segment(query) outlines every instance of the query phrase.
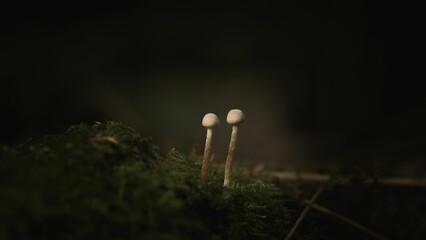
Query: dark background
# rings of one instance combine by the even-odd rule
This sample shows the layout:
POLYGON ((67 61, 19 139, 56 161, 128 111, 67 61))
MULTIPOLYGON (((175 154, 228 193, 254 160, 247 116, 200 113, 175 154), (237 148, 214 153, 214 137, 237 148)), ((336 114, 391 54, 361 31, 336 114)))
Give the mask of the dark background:
POLYGON ((1 83, 0 102, 1 112, 0 143, 15 144, 31 137, 63 132, 70 124, 108 120, 120 121, 139 130, 143 136, 152 136, 164 152, 173 147, 187 154, 196 143, 201 154, 206 133, 200 122, 206 112, 215 112, 223 122, 215 134, 215 161, 224 162, 231 128, 225 122, 227 112, 233 108, 240 108, 246 113, 246 121, 241 127, 238 154, 238 163, 247 165, 263 162, 270 168, 290 169, 299 167, 332 170, 336 168, 351 169, 355 166, 394 174, 409 175, 424 175, 426 138, 425 95, 420 83, 424 81, 423 46, 420 8, 407 2, 401 3, 358 1, 286 1, 208 2, 197 5, 178 2, 172 4, 158 1, 157 3, 119 4, 10 4, 1 6, 1 83))

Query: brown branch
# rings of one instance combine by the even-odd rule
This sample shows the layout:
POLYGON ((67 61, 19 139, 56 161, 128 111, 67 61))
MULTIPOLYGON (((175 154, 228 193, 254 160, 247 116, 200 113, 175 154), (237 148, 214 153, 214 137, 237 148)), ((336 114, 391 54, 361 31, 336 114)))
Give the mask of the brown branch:
MULTIPOLYGON (((277 172, 271 171, 273 172, 264 172, 268 175, 274 178, 283 183, 301 182, 318 183, 326 183, 328 182, 333 178, 329 175, 323 174, 307 173, 301 172, 302 173, 294 172, 277 172)), ((383 179, 368 178, 363 181, 363 183, 368 184, 376 183, 378 184, 390 186, 396 186, 419 187, 426 187, 426 178, 381 178, 383 179)), ((349 181, 340 181, 344 183, 349 181)))
POLYGON ((306 201, 307 203, 307 205, 301 214, 284 240, 288 240, 291 239, 292 236, 302 221, 306 216, 309 211, 324 189, 324 185, 322 185, 316 192, 310 201, 306 201))
POLYGON ((370 229, 358 223, 351 219, 331 210, 320 205, 315 203, 311 203, 310 201, 306 200, 303 202, 308 205, 311 204, 313 208, 320 212, 338 219, 355 228, 366 235, 367 235, 376 239, 383 240, 388 239, 384 237, 370 229))

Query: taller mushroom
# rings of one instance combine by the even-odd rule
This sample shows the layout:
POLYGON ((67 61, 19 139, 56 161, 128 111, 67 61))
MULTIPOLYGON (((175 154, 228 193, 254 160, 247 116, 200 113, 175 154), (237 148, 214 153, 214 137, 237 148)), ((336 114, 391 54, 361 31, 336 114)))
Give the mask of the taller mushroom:
POLYGON ((228 124, 232 125, 232 130, 230 143, 227 157, 225 167, 224 183, 224 187, 229 187, 230 183, 230 177, 232 170, 232 164, 236 148, 239 124, 243 122, 245 118, 243 113, 241 110, 237 109, 234 109, 230 110, 227 116, 227 120, 228 124))

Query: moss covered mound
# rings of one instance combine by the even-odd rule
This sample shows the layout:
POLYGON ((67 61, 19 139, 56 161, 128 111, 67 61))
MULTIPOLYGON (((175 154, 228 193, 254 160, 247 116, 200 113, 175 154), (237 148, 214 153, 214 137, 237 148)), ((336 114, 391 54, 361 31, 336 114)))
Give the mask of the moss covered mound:
POLYGON ((17 147, 0 146, 0 239, 276 239, 284 237, 291 225, 289 210, 285 207, 288 196, 272 186, 254 182, 244 177, 239 177, 229 192, 223 193, 222 186, 223 178, 221 172, 211 171, 208 185, 201 191, 198 186, 199 182, 200 163, 189 159, 172 149, 166 156, 162 156, 150 139, 141 138, 136 131, 116 122, 94 123, 90 126, 82 124, 70 127, 64 134, 51 136, 29 141, 17 147))

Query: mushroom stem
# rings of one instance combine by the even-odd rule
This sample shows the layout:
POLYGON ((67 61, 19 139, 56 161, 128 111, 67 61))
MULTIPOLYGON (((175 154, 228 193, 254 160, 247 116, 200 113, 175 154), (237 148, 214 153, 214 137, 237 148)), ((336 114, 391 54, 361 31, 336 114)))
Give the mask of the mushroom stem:
POLYGON ((200 182, 201 187, 205 186, 207 180, 209 167, 210 162, 211 158, 211 154, 212 136, 213 132, 211 128, 207 128, 207 133, 205 145, 203 160, 201 172, 201 180, 200 178, 201 184, 200 182))
POLYGON ((234 125, 232 128, 231 138, 225 167, 224 186, 225 187, 229 187, 230 183, 230 176, 232 171, 234 155, 235 153, 237 141, 238 127, 237 125, 234 125))
POLYGON ((241 110, 237 109, 233 109, 228 113, 227 117, 227 120, 228 124, 232 125, 232 131, 230 143, 226 162, 225 166, 224 187, 226 188, 230 186, 230 178, 232 170, 234 156, 236 148, 239 124, 243 122, 245 118, 243 113, 241 110))
POLYGON ((211 158, 211 148, 212 142, 213 128, 215 128, 220 122, 216 114, 211 113, 207 113, 202 120, 202 125, 207 128, 207 133, 205 146, 203 160, 200 179, 200 188, 204 187, 207 181, 209 166, 209 165, 211 158))

